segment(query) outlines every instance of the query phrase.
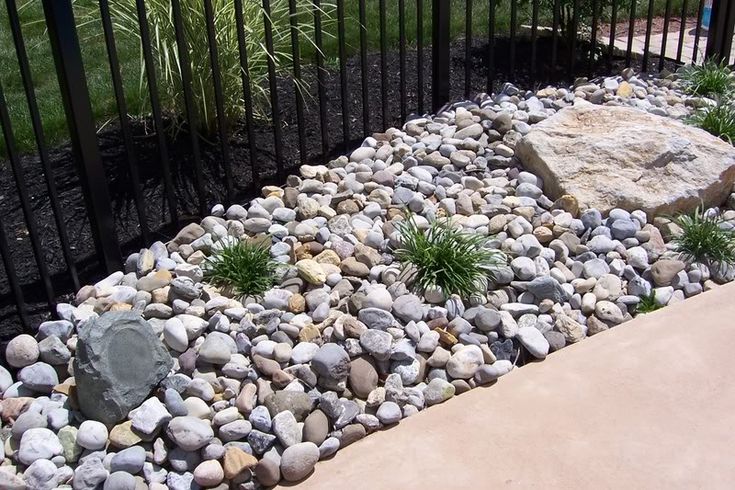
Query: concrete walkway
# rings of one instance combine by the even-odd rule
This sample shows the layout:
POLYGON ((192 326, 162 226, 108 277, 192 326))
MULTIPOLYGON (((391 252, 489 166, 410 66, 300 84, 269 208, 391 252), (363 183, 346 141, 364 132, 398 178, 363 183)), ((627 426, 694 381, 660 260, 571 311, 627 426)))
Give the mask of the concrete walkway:
POLYGON ((476 389, 401 422, 399 426, 370 436, 338 452, 333 459, 318 464, 313 475, 297 488, 326 490, 535 488, 540 489, 656 489, 735 488, 735 289, 732 284, 636 319, 551 355, 546 361, 522 367, 502 378, 495 386, 476 389))

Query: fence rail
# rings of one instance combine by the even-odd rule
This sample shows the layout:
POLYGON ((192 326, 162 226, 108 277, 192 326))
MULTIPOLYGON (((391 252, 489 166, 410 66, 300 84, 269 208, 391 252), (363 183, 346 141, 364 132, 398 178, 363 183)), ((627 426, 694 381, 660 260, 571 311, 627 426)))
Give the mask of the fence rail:
POLYGON ((264 182, 283 183, 286 173, 299 164, 320 162, 355 145, 364 137, 428 109, 437 110, 451 99, 471 97, 474 91, 490 91, 501 81, 518 79, 532 85, 599 74, 628 65, 647 72, 711 58, 730 61, 735 21, 735 0, 715 1, 710 13, 705 0, 467 0, 460 2, 445 0, 374 0, 370 1, 236 0, 231 4, 215 0, 170 0, 180 104, 172 113, 156 43, 161 27, 151 12, 154 0, 119 0, 134 12, 147 114, 133 118, 120 53, 122 31, 108 0, 96 1, 107 63, 92 73, 82 54, 92 40, 80 37, 72 0, 43 0, 43 22, 50 45, 71 148, 49 139, 34 82, 34 59, 29 56, 16 0, 6 0, 6 17, 17 62, 0 79, 0 122, 2 126, 5 179, 0 186, 0 254, 4 269, 0 279, 0 323, 30 327, 29 303, 53 308, 59 297, 76 290, 84 279, 121 268, 121 255, 155 239, 165 240, 179 225, 202 216, 214 202, 234 203, 252 195, 264 182), (87 81, 103 76, 115 99, 110 124, 93 115, 96 101, 87 81), (10 89, 22 91, 32 132, 32 149, 18 149, 19 111, 7 96, 10 89), (217 19, 225 8, 233 8, 232 37, 222 38, 217 19), (213 114, 202 113, 197 88, 213 92, 213 114), (233 65, 239 85, 234 119, 228 88, 233 65), (195 39, 190 15, 202 15, 204 35, 195 39), (191 69, 194 58, 203 56, 204 72, 191 69), (255 42, 264 45, 264 57, 252 49, 255 42), (285 39, 290 42, 286 54, 276 45, 285 39), (214 128, 203 128, 201 119, 213 120, 214 128), (708 32, 701 27, 706 16, 711 16, 708 32), (69 200, 72 193, 83 195, 83 201, 69 200), (267 115, 259 114, 257 105, 267 108, 267 115), (204 77, 209 85, 195 85, 204 77))

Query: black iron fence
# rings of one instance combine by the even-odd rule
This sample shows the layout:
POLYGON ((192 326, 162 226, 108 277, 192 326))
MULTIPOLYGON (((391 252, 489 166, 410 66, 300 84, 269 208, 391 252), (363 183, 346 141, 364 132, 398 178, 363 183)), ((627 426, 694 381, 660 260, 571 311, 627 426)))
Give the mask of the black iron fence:
POLYGON ((67 129, 66 138, 48 139, 34 79, 38 75, 24 39, 25 26, 15 0, 6 0, 6 22, 17 65, 3 67, 7 88, 23 95, 23 112, 14 106, 0 82, 0 121, 3 137, 0 183, 0 254, 5 269, 0 281, 0 335, 11 335, 15 324, 28 328, 32 315, 47 313, 63 295, 75 291, 83 281, 120 268, 122 255, 155 240, 166 241, 179 226, 206 213, 211 204, 241 202, 267 183, 279 184, 298 164, 321 163, 411 115, 438 109, 448 101, 499 88, 499 82, 514 81, 529 87, 611 72, 629 65, 641 71, 661 70, 711 57, 730 61, 735 11, 735 0, 697 0, 432 0, 312 1, 296 0, 167 0, 175 44, 172 61, 180 89, 178 110, 171 111, 162 73, 159 30, 150 8, 163 0, 92 0, 103 33, 97 40, 79 36, 78 0, 43 0, 39 22, 45 25, 44 42, 49 42, 67 129), (146 91, 144 115, 130 116, 130 95, 120 54, 121 25, 115 13, 128 4, 141 54, 140 86, 146 91), (101 119, 92 109, 99 106, 87 83, 103 75, 114 99, 114 110, 101 119), (198 49, 206 49, 205 69, 213 103, 209 114, 200 110, 202 73, 191 69, 198 49), (83 55, 88 42, 104 44, 104 71, 92 73, 83 55), (240 85, 235 118, 225 87, 233 62, 240 85), (233 9, 232 35, 223 40, 218 18, 222 9, 233 9), (201 9, 205 38, 192 40, 192 5, 201 9), (21 111, 30 121, 30 141, 20 145, 15 133, 21 111), (251 41, 257 41, 265 52, 261 65, 255 65, 251 41), (285 34, 291 43, 286 53, 277 52, 285 34), (253 4, 257 4, 257 29, 253 29, 253 4), (253 73, 254 66, 264 74, 258 79, 253 73), (203 129, 202 117, 214 122, 203 129))

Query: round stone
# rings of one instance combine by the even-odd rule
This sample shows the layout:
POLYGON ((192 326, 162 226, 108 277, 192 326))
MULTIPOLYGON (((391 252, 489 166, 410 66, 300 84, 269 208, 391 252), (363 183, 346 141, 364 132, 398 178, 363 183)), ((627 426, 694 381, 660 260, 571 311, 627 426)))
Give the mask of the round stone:
POLYGON ((350 388, 354 394, 361 398, 366 399, 370 392, 378 386, 378 374, 372 362, 366 357, 359 357, 352 360, 350 369, 349 380, 350 388))
POLYGON ((105 425, 100 422, 89 420, 85 420, 80 426, 77 435, 77 444, 86 449, 93 451, 99 450, 104 448, 107 442, 108 436, 108 431, 105 425))
POLYGON ((170 439, 178 446, 187 451, 194 451, 199 449, 206 445, 213 439, 214 435, 212 428, 207 421, 192 416, 174 417, 169 423, 166 432, 170 439))
POLYGON ((37 341, 31 336, 26 334, 22 334, 12 338, 7 345, 5 354, 7 363, 11 366, 17 368, 22 368, 30 365, 36 362, 39 358, 40 352, 37 341))
POLYGON ((299 481, 310 474, 319 458, 319 448, 313 442, 303 442, 289 447, 285 449, 281 457, 280 469, 283 477, 286 481, 293 482, 299 481))
POLYGON ((447 363, 446 368, 447 372, 452 378, 461 379, 468 379, 473 376, 480 366, 484 364, 484 358, 481 348, 475 345, 468 345, 452 355, 447 363))
POLYGON ((22 436, 18 449, 18 460, 25 465, 31 465, 35 460, 45 459, 49 460, 55 456, 60 455, 63 451, 63 447, 57 436, 51 430, 44 428, 32 428, 25 431, 22 436))
POLYGON ((195 468, 193 473, 195 483, 204 487, 212 487, 218 485, 224 478, 224 471, 218 460, 208 460, 202 462, 195 468))
POLYGON ((394 402, 386 401, 381 404, 376 413, 376 416, 380 421, 383 425, 390 425, 398 422, 402 417, 402 412, 400 406, 394 402))

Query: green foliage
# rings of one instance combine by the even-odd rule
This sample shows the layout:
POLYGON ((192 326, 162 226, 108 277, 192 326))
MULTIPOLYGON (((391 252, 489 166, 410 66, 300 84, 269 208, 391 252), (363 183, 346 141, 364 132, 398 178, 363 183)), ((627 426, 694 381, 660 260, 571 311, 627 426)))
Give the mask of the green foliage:
POLYGON ((679 72, 680 78, 686 91, 692 95, 713 97, 717 98, 729 96, 735 87, 735 79, 731 70, 724 61, 719 63, 712 60, 708 60, 699 65, 688 65, 682 68, 679 72))
POLYGON ((220 250, 208 257, 204 264, 205 279, 211 284, 227 291, 237 296, 260 296, 272 286, 274 279, 274 275, 279 264, 270 258, 270 248, 260 243, 245 241, 237 241, 228 243, 220 242, 220 250))
POLYGON ((724 220, 719 216, 712 216, 705 213, 703 207, 699 206, 695 212, 689 215, 683 215, 676 217, 673 221, 684 231, 678 236, 674 237, 673 242, 677 249, 687 261, 695 261, 710 265, 735 264, 735 235, 732 231, 722 227, 724 220))
POLYGON ((723 102, 714 105, 699 109, 689 117, 689 123, 701 128, 713 135, 718 137, 732 144, 735 139, 735 107, 729 102, 723 102))
MULTIPOLYGON (((189 57, 188 69, 192 78, 191 88, 197 120, 202 131, 211 135, 216 128, 216 105, 204 4, 203 0, 180 0, 182 24, 189 57)), ((163 107, 169 114, 184 115, 184 96, 182 78, 185 68, 179 56, 173 12, 170 0, 147 0, 146 5, 151 37, 150 47, 157 70, 158 87, 163 107)), ((244 111, 243 86, 239 52, 235 2, 231 0, 212 0, 213 18, 226 121, 231 124, 239 118, 244 111)), ((243 4, 243 20, 254 109, 259 116, 266 117, 269 107, 267 85, 269 55, 265 43, 264 13, 261 2, 246 0, 243 4)), ((289 1, 275 0, 271 2, 271 19, 273 27, 273 60, 277 72, 285 73, 292 65, 289 1)), ((109 4, 114 29, 120 36, 141 45, 140 31, 135 0, 118 0, 109 4)), ((296 18, 309 18, 314 7, 309 0, 296 0, 296 18)), ((302 41, 308 43, 313 39, 313 22, 300 22, 297 28, 302 41)), ((331 4, 325 1, 322 7, 326 24, 330 21, 331 4)), ((93 8, 82 18, 93 19, 99 15, 93 8)), ((142 48, 140 54, 140 74, 144 73, 142 48)))
POLYGON ((502 252, 484 247, 488 239, 482 235, 467 233, 452 226, 448 220, 435 220, 427 230, 422 230, 413 218, 409 218, 398 226, 401 237, 401 247, 393 251, 396 257, 411 274, 408 280, 417 292, 423 293, 429 288, 439 286, 446 295, 457 294, 466 299, 474 293, 483 292, 487 289, 487 280, 493 276, 493 268, 506 262, 506 257, 502 252))
POLYGON ((655 293, 652 291, 651 293, 645 296, 640 296, 640 302, 636 306, 636 313, 641 314, 649 313, 659 309, 663 308, 663 305, 658 304, 655 299, 655 293))

